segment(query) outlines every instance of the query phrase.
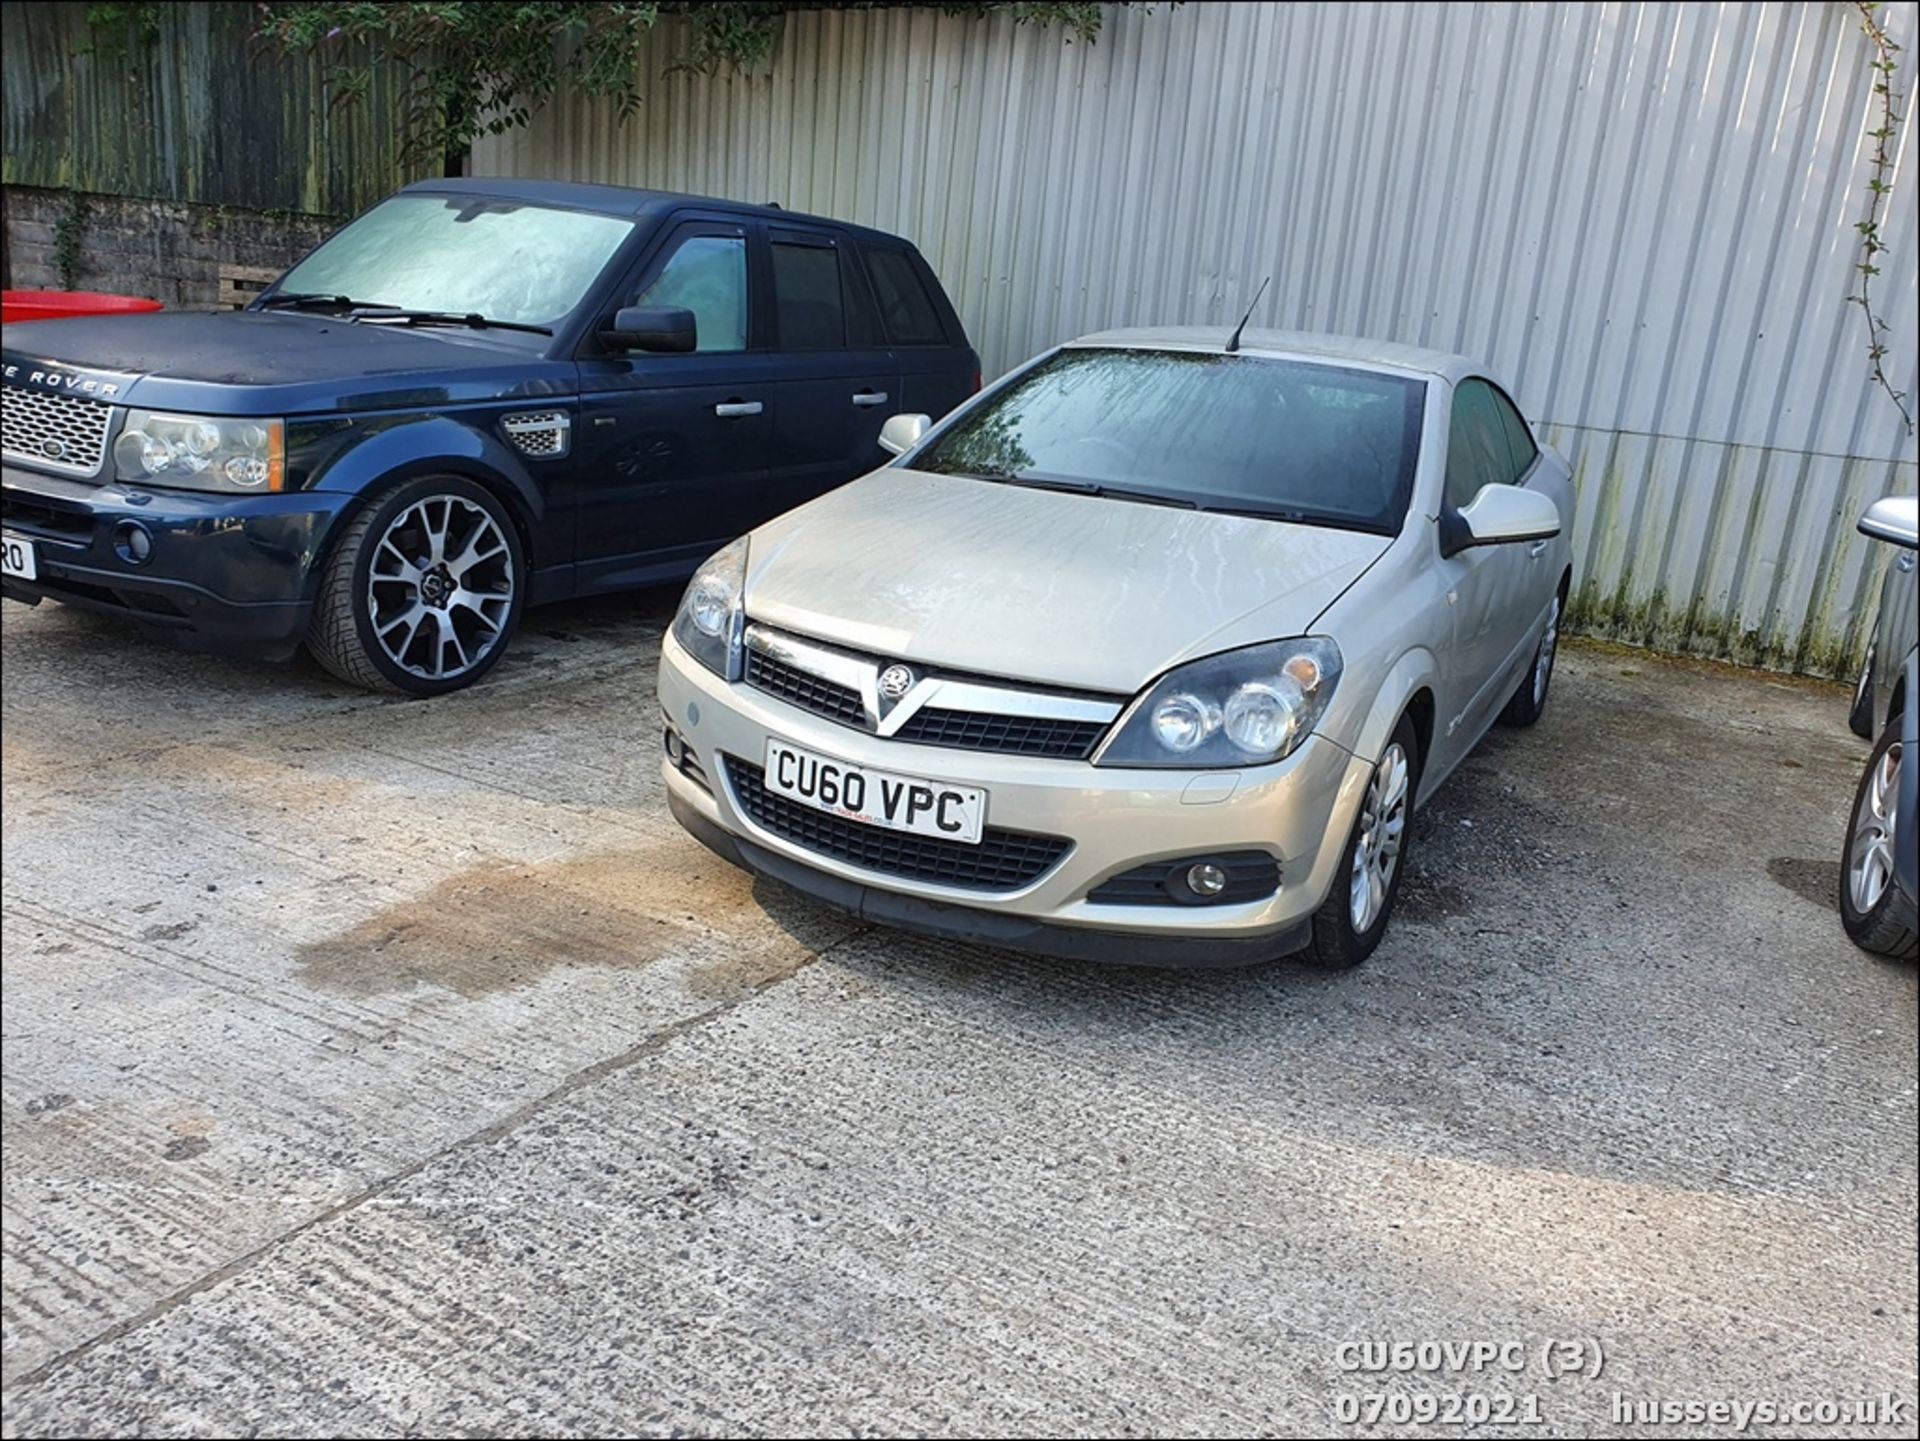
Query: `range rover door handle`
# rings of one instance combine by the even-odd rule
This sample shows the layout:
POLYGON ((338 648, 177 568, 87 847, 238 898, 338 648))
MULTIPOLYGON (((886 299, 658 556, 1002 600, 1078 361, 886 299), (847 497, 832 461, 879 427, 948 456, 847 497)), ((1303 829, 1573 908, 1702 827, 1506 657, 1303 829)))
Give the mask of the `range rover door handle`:
POLYGON ((868 390, 863 390, 852 395, 852 403, 857 407, 870 408, 886 404, 889 398, 887 393, 868 390))
POLYGON ((1528 553, 1530 558, 1538 559, 1547 548, 1548 541, 1540 540, 1530 545, 1528 553))
POLYGON ((763 412, 763 404, 758 401, 736 401, 717 404, 714 408, 715 415, 724 418, 730 418, 757 415, 763 412))

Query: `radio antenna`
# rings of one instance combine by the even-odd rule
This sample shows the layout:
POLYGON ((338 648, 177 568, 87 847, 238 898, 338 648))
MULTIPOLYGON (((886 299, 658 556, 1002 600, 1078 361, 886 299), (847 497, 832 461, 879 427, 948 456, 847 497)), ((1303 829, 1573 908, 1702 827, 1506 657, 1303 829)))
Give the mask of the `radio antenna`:
POLYGON ((1240 347, 1241 336, 1255 308, 1258 304, 1271 278, 1269 274, 1263 281, 1242 319, 1231 335, 1225 347, 1225 353, 1230 354, 1237 353, 1240 347))

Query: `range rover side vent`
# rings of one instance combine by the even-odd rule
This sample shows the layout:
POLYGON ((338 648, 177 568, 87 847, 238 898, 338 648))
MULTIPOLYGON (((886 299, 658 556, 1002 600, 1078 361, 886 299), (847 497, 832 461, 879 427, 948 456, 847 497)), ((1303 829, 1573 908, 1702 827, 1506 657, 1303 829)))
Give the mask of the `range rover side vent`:
POLYGON ((502 418, 501 427, 512 444, 524 454, 539 458, 560 458, 566 455, 569 448, 571 423, 569 415, 563 411, 541 411, 513 414, 502 418))

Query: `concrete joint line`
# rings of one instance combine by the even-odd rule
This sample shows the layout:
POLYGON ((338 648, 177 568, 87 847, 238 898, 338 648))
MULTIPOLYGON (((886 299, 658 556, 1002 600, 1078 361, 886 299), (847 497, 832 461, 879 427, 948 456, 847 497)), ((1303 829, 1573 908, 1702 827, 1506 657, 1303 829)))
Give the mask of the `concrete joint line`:
POLYGON ((803 971, 830 952, 865 934, 871 928, 863 925, 818 951, 809 953, 791 969, 760 982, 741 995, 673 1023, 626 1050, 580 1069, 551 1089, 495 1121, 412 1162, 353 1195, 321 1211, 167 1295, 144 1310, 111 1325, 15 1378, 6 1390, 11 1394, 36 1384, 97 1349, 158 1320, 200 1294, 245 1271, 287 1243, 383 1197, 408 1180, 454 1153, 502 1139, 554 1104, 600 1080, 630 1068, 656 1054, 683 1035, 706 1026, 803 971))

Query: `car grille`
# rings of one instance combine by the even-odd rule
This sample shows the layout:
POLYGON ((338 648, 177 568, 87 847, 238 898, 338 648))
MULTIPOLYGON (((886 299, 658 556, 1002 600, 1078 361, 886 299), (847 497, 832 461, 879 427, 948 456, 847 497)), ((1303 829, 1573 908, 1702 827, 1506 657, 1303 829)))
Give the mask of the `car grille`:
POLYGON ((914 715, 893 736, 900 740, 942 747, 1082 760, 1089 757, 1108 727, 1103 723, 1060 719, 1011 716, 926 707, 914 715))
POLYGON ((112 407, 91 400, 14 385, 5 387, 0 397, 0 451, 6 458, 79 476, 93 476, 101 468, 112 407))
POLYGON ((986 828, 978 845, 918 836, 829 815, 767 791, 762 768, 732 756, 721 757, 728 781, 740 808, 761 828, 807 849, 865 869, 953 887, 984 891, 1008 891, 1030 884, 1056 865, 1073 846, 1066 838, 986 828))
POLYGON ((864 714, 860 697, 854 689, 813 675, 757 650, 748 649, 746 660, 746 679, 750 685, 808 711, 854 726, 862 726, 864 714))
POLYGON ((563 411, 544 411, 515 414, 504 417, 501 422, 502 429, 516 448, 528 455, 539 458, 562 458, 568 452, 571 426, 569 415, 563 411))
POLYGON ((1069 760, 1088 760, 1122 708, 1123 698, 1041 690, 1024 684, 941 670, 921 671, 909 684, 940 687, 915 710, 910 697, 889 723, 874 724, 860 685, 876 692, 879 676, 896 667, 890 661, 752 625, 747 631, 745 679, 750 686, 801 709, 886 740, 948 748, 1069 760), (964 696, 969 702, 964 709, 951 703, 964 696))
POLYGON ((93 520, 90 512, 53 504, 42 498, 9 488, 0 493, 0 521, 6 528, 60 541, 85 543, 93 533, 93 520))

